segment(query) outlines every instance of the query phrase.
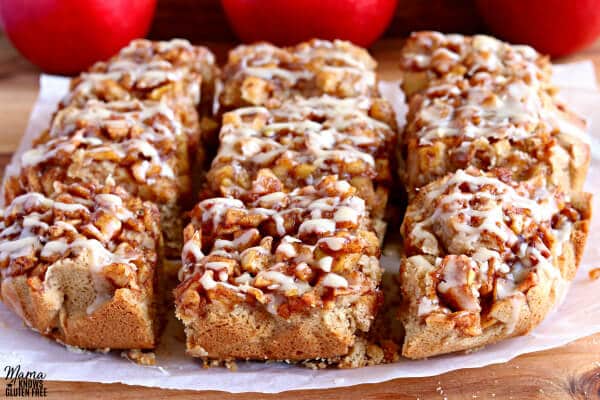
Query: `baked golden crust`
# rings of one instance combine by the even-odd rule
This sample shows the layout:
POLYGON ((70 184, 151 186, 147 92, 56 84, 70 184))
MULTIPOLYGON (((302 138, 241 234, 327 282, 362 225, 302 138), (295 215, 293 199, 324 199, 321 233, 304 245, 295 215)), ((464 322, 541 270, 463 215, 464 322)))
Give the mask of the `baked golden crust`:
POLYGON ((366 50, 340 40, 328 41, 315 39, 293 47, 281 48, 265 43, 238 46, 229 53, 228 61, 223 70, 223 88, 219 95, 219 105, 225 111, 240 107, 261 105, 270 108, 278 107, 282 101, 296 97, 314 97, 326 95, 342 98, 377 95, 375 69, 377 64, 366 50))
POLYGON ((207 303, 201 315, 189 314, 185 311, 179 311, 178 316, 186 326, 187 351, 189 355, 207 360, 212 359, 227 361, 238 359, 299 361, 318 359, 327 364, 337 363, 343 355, 347 355, 360 338, 356 336, 356 320, 370 320, 378 305, 378 296, 369 295, 361 298, 360 303, 345 304, 339 303, 332 307, 311 309, 301 314, 294 314, 285 318, 245 303, 237 303, 231 306, 216 302, 207 303))
POLYGON ((18 174, 7 179, 4 192, 7 203, 20 194, 30 192, 53 193, 55 183, 88 182, 102 186, 109 178, 132 194, 157 203, 164 217, 163 229, 166 242, 167 255, 177 258, 181 248, 181 206, 189 204, 191 193, 190 170, 187 151, 187 137, 184 126, 165 103, 141 102, 136 100, 105 103, 90 100, 81 108, 72 106, 62 109, 55 115, 50 129, 41 136, 34 147, 22 155, 20 162, 21 170, 18 174))
MULTIPOLYGON (((31 281, 23 276, 3 280, 1 289, 3 302, 23 319, 30 328, 63 344, 88 349, 154 349, 158 342, 158 327, 154 321, 156 317, 155 305, 149 306, 143 304, 146 300, 134 292, 117 288, 112 299, 95 312, 89 315, 78 307, 76 303, 66 303, 62 309, 57 310, 56 305, 47 299, 44 293, 31 286, 31 281)), ((77 279, 88 279, 85 273, 78 270, 78 265, 66 265, 63 276, 69 276, 65 282, 73 282, 77 279)), ((88 288, 86 283, 79 283, 73 293, 82 298, 88 288)))
POLYGON ((310 99, 296 99, 282 102, 279 108, 269 110, 262 107, 239 108, 224 115, 220 138, 221 144, 207 176, 207 185, 201 197, 229 196, 243 198, 260 171, 269 168, 279 181, 279 190, 290 191, 298 187, 312 184, 322 177, 331 174, 336 174, 357 188, 359 196, 365 200, 373 218, 384 218, 389 188, 392 186, 393 152, 396 137, 394 115, 390 105, 382 99, 361 97, 345 99, 324 96, 310 99))
POLYGON ((158 333, 157 308, 160 303, 160 295, 157 291, 157 280, 161 270, 162 244, 158 211, 154 205, 131 196, 119 187, 74 184, 64 185, 57 183, 55 192, 48 198, 34 191, 17 197, 5 208, 0 223, 0 272, 2 300, 34 330, 68 345, 93 349, 147 349, 156 346, 158 333))
POLYGON ((309 186, 285 193, 268 184, 269 172, 265 169, 264 176, 257 180, 244 202, 230 198, 213 198, 200 202, 192 212, 192 222, 184 232, 186 241, 182 256, 181 283, 175 292, 177 316, 186 324, 188 352, 206 359, 231 359, 240 358, 290 360, 304 360, 308 358, 329 358, 346 355, 358 332, 367 332, 380 302, 379 284, 382 272, 378 260, 380 249, 363 200, 356 196, 356 189, 333 176, 322 178, 316 186, 309 186), (291 347, 282 341, 286 334, 299 345, 311 347, 291 347), (251 337, 251 342, 237 343, 239 339, 251 337))
POLYGON ((574 278, 583 251, 591 215, 591 194, 575 193, 569 196, 545 187, 541 180, 524 183, 513 183, 508 172, 500 170, 486 174, 474 169, 451 174, 424 187, 409 204, 402 227, 406 253, 401 262, 400 275, 404 303, 400 316, 407 330, 402 355, 411 358, 420 358, 477 347, 510 337, 525 334, 538 325, 562 295, 567 283, 574 278))

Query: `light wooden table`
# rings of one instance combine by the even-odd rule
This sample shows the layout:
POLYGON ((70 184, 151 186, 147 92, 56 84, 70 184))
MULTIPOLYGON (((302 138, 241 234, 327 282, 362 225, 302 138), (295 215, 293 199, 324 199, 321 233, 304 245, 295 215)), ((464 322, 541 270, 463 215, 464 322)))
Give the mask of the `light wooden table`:
MULTIPOLYGON (((50 398, 63 399, 109 399, 118 398, 139 399, 158 398, 189 399, 193 398, 214 399, 247 399, 276 398, 281 400, 297 398, 344 399, 371 399, 378 398, 401 399, 568 399, 600 399, 600 334, 582 339, 557 349, 524 355, 506 363, 482 368, 460 370, 434 377, 413 379, 398 379, 383 383, 362 385, 340 389, 289 392, 275 395, 251 394, 241 394, 233 395, 221 392, 203 392, 164 390, 118 384, 102 384, 82 382, 46 382, 50 398)), ((39 71, 18 55, 10 46, 4 38, 0 38, 0 173, 18 144, 37 94, 39 71)), ((381 76, 388 79, 394 78, 399 40, 392 39, 379 42, 373 49, 373 53, 380 63, 381 76)), ((600 76, 600 42, 566 61, 590 59, 595 63, 597 75, 600 76)), ((211 46, 221 59, 229 46, 218 44, 211 46)), ((4 385, 0 385, 0 396, 4 396, 4 385)), ((200 370, 197 378, 202 379, 200 370)))

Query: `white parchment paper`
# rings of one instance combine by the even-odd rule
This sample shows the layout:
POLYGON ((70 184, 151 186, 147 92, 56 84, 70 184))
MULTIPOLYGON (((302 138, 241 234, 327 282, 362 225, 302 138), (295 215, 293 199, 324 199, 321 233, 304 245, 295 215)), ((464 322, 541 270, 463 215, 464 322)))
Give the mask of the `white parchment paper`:
MULTIPOLYGON (((530 335, 508 340, 473 353, 450 355, 419 361, 402 360, 396 363, 352 370, 310 370, 305 368, 275 363, 238 363, 238 371, 232 372, 223 368, 202 369, 198 362, 184 355, 183 332, 175 321, 171 321, 157 353, 157 366, 150 367, 139 366, 113 353, 106 354, 70 351, 26 328, 18 318, 0 304, 0 375, 6 365, 20 365, 22 370, 32 370, 44 372, 49 380, 102 382, 106 383, 119 382, 127 384, 179 389, 206 390, 218 390, 232 392, 279 392, 288 390, 328 388, 386 381, 394 378, 432 376, 456 369, 478 367, 507 361, 521 354, 557 347, 579 338, 600 332, 600 304, 597 300, 597 294, 600 289, 600 281, 591 281, 588 277, 589 269, 600 266, 600 218, 596 217, 593 221, 582 266, 563 303, 530 335)), ((585 190, 596 194, 600 185, 600 124, 593 123, 600 120, 600 93, 596 85, 593 66, 590 62, 555 66, 555 82, 561 89, 561 96, 577 111, 589 119, 593 158, 585 190)), ((66 93, 68 82, 64 77, 41 76, 40 93, 19 151, 29 148, 32 138, 46 127, 59 99, 66 93)), ((397 270, 399 262, 396 257, 384 256, 382 260, 386 269, 397 270)), ((395 96, 394 89, 398 85, 384 84, 382 88, 385 96, 395 96)), ((600 195, 595 195, 594 211, 600 210, 600 195)))

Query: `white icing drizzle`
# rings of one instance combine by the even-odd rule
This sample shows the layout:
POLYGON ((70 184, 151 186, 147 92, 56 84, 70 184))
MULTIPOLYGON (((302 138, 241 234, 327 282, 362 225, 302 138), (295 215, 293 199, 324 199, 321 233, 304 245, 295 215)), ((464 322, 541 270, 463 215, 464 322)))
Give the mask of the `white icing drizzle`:
POLYGON ((402 53, 401 64, 404 68, 414 68, 418 70, 425 70, 437 75, 456 73, 456 65, 466 66, 464 73, 471 75, 483 71, 505 76, 513 76, 537 86, 549 84, 549 71, 545 71, 544 67, 549 64, 530 46, 519 46, 511 45, 489 36, 477 35, 471 37, 459 35, 446 35, 436 32, 419 32, 411 35, 402 53))
MULTIPOLYGON (((488 139, 492 138, 497 139, 523 140, 529 138, 541 129, 545 132, 549 131, 545 116, 547 106, 543 102, 536 88, 521 81, 504 81, 489 85, 478 85, 458 90, 455 86, 443 96, 425 96, 423 102, 414 116, 416 124, 421 127, 416 133, 421 144, 430 144, 433 140, 445 137, 459 136, 472 140, 482 137, 488 139)), ((442 86, 433 86, 428 88, 426 93, 439 93, 445 90, 442 86)))
MULTIPOLYGON (((570 238, 574 223, 563 217, 555 228, 551 225, 560 212, 555 195, 543 188, 529 188, 528 183, 513 187, 492 176, 481 175, 477 170, 458 171, 437 185, 429 186, 424 196, 425 206, 408 211, 407 219, 413 221, 407 233, 412 245, 419 247, 423 253, 437 256, 436 267, 441 279, 435 288, 441 296, 452 296, 453 306, 465 311, 480 312, 479 299, 481 287, 494 285, 494 301, 509 301, 513 316, 504 322, 509 333, 515 329, 526 296, 517 287, 531 273, 535 273, 539 279, 549 280, 554 285, 560 285, 563 279, 553 260, 562 250, 563 243, 570 238), (553 248, 548 248, 535 231, 526 232, 532 225, 541 226, 546 225, 554 237, 549 238, 553 248), (464 257, 458 264, 458 257, 464 257)), ((418 316, 424 316, 439 309, 439 304, 428 295, 418 301, 418 316)), ((416 263, 417 257, 410 257, 416 263)))
POLYGON ((66 155, 71 156, 77 151, 83 151, 82 159, 87 160, 92 164, 96 159, 93 154, 111 154, 110 161, 118 163, 133 159, 141 160, 131 166, 134 177, 140 182, 154 183, 154 178, 147 175, 148 171, 154 167, 158 168, 159 176, 175 180, 175 172, 168 162, 174 155, 176 138, 184 133, 180 122, 171 109, 164 102, 144 103, 137 101, 102 103, 92 100, 82 108, 68 107, 58 112, 48 133, 52 139, 29 150, 22 155, 21 164, 25 167, 31 167, 55 158, 60 159, 66 155), (111 137, 111 129, 119 133, 119 137, 111 137))
POLYGON ((428 297, 421 297, 418 301, 418 308, 417 315, 420 317, 429 315, 433 312, 438 310, 439 306, 437 298, 431 299, 428 297))
POLYGON ((309 234, 313 233, 320 234, 330 234, 335 232, 336 226, 335 221, 328 219, 311 219, 303 222, 299 229, 299 234, 309 234))
POLYGON ((257 276, 257 278, 265 279, 274 283, 268 289, 280 291, 287 295, 301 295, 310 289, 310 285, 308 283, 300 281, 279 271, 270 270, 268 271, 261 271, 257 276))
POLYGON ((48 258, 54 255, 58 254, 62 254, 66 253, 69 248, 69 244, 63 238, 58 240, 48 241, 44 246, 40 254, 42 258, 48 258))
POLYGON ((276 250, 276 254, 281 254, 287 258, 293 258, 297 256, 297 252, 293 244, 294 243, 289 240, 290 236, 285 236, 279 245, 276 250))
POLYGON ((242 79, 249 76, 256 77, 270 82, 277 81, 284 85, 290 93, 297 92, 302 93, 302 89, 292 90, 301 82, 315 82, 320 72, 326 72, 346 81, 352 82, 353 95, 368 94, 375 91, 376 82, 375 69, 376 63, 365 51, 354 46, 349 43, 337 40, 332 42, 320 40, 314 40, 291 48, 279 48, 266 43, 239 46, 232 50, 229 57, 230 63, 227 67, 234 68, 235 74, 229 79, 242 79))
MULTIPOLYGON (((82 262, 88 267, 96 293, 95 301, 88 307, 87 312, 91 313, 111 298, 114 290, 103 274, 103 268, 116 263, 125 264, 134 271, 138 268, 131 261, 142 256, 141 250, 134 249, 130 255, 121 255, 117 249, 117 243, 109 242, 122 228, 121 222, 136 218, 133 212, 125 207, 121 198, 114 194, 96 194, 89 206, 87 200, 73 196, 69 196, 75 203, 57 201, 37 193, 33 192, 16 197, 3 212, 3 219, 0 231, 0 260, 12 260, 22 257, 38 258, 51 262, 45 275, 44 284, 48 291, 57 290, 51 278, 56 263, 66 257, 83 257, 82 262), (101 230, 92 223, 83 224, 83 220, 92 220, 93 213, 103 213, 105 217, 101 230), (57 229, 70 233, 51 239, 51 233, 57 229), (9 216, 11 221, 9 225, 5 225, 9 216)), ((9 268, 2 270, 3 278, 12 272, 9 264, 9 268)))
POLYGON ((325 276, 321 282, 323 286, 335 288, 344 288, 348 287, 348 283, 346 279, 343 277, 335 273, 330 272, 325 275, 325 276))
POLYGON ((215 60, 214 55, 205 48, 191 45, 187 40, 175 39, 167 42, 152 42, 145 40, 135 40, 121 50, 117 56, 105 63, 98 63, 93 67, 91 72, 81 74, 78 83, 64 100, 62 104, 71 104, 75 102, 83 105, 88 100, 98 98, 97 89, 110 82, 115 82, 123 85, 128 89, 117 93, 120 100, 131 100, 137 96, 136 89, 145 92, 171 82, 179 82, 185 89, 185 95, 178 100, 191 102, 197 105, 200 101, 200 82, 197 76, 201 75, 209 81, 213 79, 215 60), (170 61, 164 56, 173 51, 184 52, 182 56, 170 61))
POLYGON ((0 260, 3 260, 7 258, 16 259, 16 258, 26 256, 38 250, 41 246, 40 240, 34 236, 28 236, 17 239, 10 241, 4 241, 0 243, 0 260))
MULTIPOLYGON (((294 165, 307 164, 318 168, 308 174, 289 178, 298 179, 304 184, 312 184, 314 179, 329 174, 357 174, 369 176, 377 176, 376 159, 385 158, 390 151, 387 147, 395 134, 392 128, 385 123, 369 116, 369 112, 374 100, 362 97, 347 99, 337 99, 327 96, 317 98, 299 99, 284 102, 280 108, 270 110, 260 107, 239 108, 226 114, 220 133, 220 147, 212 165, 213 169, 230 164, 235 169, 257 171, 263 168, 271 168, 279 162, 294 165), (347 167, 351 163, 362 165, 359 173, 347 167)), ((273 197, 282 195, 273 193, 264 201, 274 201, 273 197)), ((227 190, 245 190, 234 185, 227 190)))
POLYGON ((354 225, 357 224, 358 219, 359 215, 352 207, 343 206, 336 211, 334 215, 334 219, 336 223, 344 223, 348 222, 354 225))
POLYGON ((416 130, 415 134, 423 146, 439 138, 459 136, 471 141, 478 138, 524 140, 536 135, 547 134, 555 131, 573 136, 585 142, 589 142, 589 137, 582 128, 572 123, 556 106, 550 79, 550 63, 529 46, 514 46, 491 37, 482 35, 467 37, 459 35, 444 35, 437 32, 421 32, 412 35, 404 49, 401 59, 401 66, 407 70, 427 71, 434 77, 442 78, 430 84, 424 92, 424 101, 414 115, 416 130))
MULTIPOLYGON (((345 276, 331 272, 337 255, 317 255, 317 248, 322 245, 321 250, 336 252, 344 250, 349 242, 361 244, 357 231, 366 221, 367 213, 363 200, 354 196, 354 190, 347 184, 342 184, 333 177, 327 177, 316 185, 300 188, 288 193, 275 192, 260 196, 253 202, 246 203, 230 198, 212 198, 199 203, 192 213, 192 223, 196 230, 184 246, 182 257, 183 265, 180 271, 180 280, 196 277, 205 291, 215 290, 219 285, 238 294, 252 295, 270 311, 276 313, 284 297, 299 296, 314 289, 306 279, 316 273, 324 275, 318 280, 322 286, 338 289, 360 290, 360 284, 351 286, 345 276), (217 232, 231 232, 231 228, 226 225, 230 218, 228 213, 232 213, 242 220, 255 220, 261 227, 271 220, 274 224, 277 235, 269 236, 257 228, 238 228, 233 239, 228 235, 224 237, 217 232), (293 219, 300 219, 296 226, 287 228, 278 222, 293 219), (212 243, 212 249, 205 254, 200 252, 200 237, 204 239, 203 248, 212 243), (339 227, 336 223, 336 215, 340 222, 353 222, 339 227), (247 264, 252 265, 252 269, 245 270, 247 264), (316 243, 309 238, 317 236, 316 243), (220 280, 213 279, 218 274, 220 280)), ((371 260, 367 257, 367 261, 357 263, 356 269, 372 268, 371 260)))
POLYGON ((332 265, 333 261, 333 257, 329 256, 324 256, 326 257, 323 257, 318 261, 317 266, 322 270, 326 272, 330 272, 331 270, 332 265))

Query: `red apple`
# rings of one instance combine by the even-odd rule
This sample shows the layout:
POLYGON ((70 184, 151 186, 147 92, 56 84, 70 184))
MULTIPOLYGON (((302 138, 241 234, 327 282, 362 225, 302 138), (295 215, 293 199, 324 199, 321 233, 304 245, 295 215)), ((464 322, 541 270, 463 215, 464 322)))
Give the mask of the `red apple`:
POLYGON ((539 51, 556 57, 566 55, 576 51, 592 43, 600 34, 600 0, 478 0, 477 4, 480 14, 493 33, 510 42, 528 44, 534 47, 539 51))
POLYGON ((156 6, 156 0, 0 0, 0 18, 9 39, 24 56, 47 72, 63 74, 72 74, 82 71, 96 61, 108 58, 133 39, 145 36, 152 20, 156 6))
POLYGON ((397 5, 397 0, 222 0, 222 4, 232 27, 238 36, 245 42, 253 42, 261 40, 269 41, 279 45, 290 45, 312 38, 349 40, 360 46, 369 46, 381 35, 390 23, 397 5))

